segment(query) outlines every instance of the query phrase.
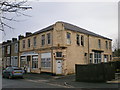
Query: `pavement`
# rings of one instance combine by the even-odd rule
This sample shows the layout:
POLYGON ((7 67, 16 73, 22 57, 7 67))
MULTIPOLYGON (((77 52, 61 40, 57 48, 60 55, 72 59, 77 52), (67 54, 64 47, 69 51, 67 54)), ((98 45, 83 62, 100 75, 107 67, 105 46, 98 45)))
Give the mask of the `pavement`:
POLYGON ((25 79, 30 81, 33 82, 39 82, 37 83, 42 82, 43 82, 51 84, 64 86, 70 88, 119 88, 120 86, 120 80, 114 80, 101 83, 95 83, 81 82, 76 82, 75 79, 75 74, 63 76, 54 76, 50 74, 42 73, 44 74, 25 74, 24 77, 25 79))

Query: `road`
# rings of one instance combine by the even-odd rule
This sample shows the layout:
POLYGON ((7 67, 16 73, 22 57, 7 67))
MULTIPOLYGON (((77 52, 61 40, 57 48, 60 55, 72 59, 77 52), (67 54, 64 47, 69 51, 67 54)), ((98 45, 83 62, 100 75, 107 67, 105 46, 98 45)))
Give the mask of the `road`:
POLYGON ((44 75, 30 74, 31 75, 26 75, 25 74, 24 79, 9 79, 3 78, 2 81, 2 87, 5 88, 117 88, 120 86, 117 84, 115 84, 111 83, 113 84, 109 83, 111 84, 105 83, 94 83, 80 82, 76 82, 74 78, 74 74, 72 77, 72 75, 63 77, 57 76, 44 75))
POLYGON ((49 83, 45 83, 48 81, 46 80, 42 80, 40 81, 39 79, 39 82, 35 80, 23 79, 3 79, 2 82, 2 88, 66 88, 64 86, 60 85, 53 84, 49 83))

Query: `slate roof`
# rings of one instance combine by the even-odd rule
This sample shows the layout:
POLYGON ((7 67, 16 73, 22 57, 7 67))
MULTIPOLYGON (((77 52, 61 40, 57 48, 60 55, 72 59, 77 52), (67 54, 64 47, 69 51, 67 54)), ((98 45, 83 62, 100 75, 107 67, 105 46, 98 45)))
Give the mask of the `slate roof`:
MULTIPOLYGON (((106 37, 100 35, 89 31, 85 29, 84 29, 72 24, 60 21, 58 21, 64 24, 64 28, 72 31, 78 32, 89 35, 102 38, 110 40, 113 40, 106 37)), ((32 35, 37 34, 48 31, 53 30, 54 26, 55 25, 51 25, 47 27, 38 31, 33 33, 32 35)), ((31 35, 30 34, 30 36, 31 36, 31 35)))
POLYGON ((64 24, 65 29, 68 29, 69 30, 78 32, 89 35, 102 38, 110 40, 113 40, 106 37, 100 35, 89 31, 85 29, 79 27, 75 25, 73 25, 69 23, 63 22, 64 24))

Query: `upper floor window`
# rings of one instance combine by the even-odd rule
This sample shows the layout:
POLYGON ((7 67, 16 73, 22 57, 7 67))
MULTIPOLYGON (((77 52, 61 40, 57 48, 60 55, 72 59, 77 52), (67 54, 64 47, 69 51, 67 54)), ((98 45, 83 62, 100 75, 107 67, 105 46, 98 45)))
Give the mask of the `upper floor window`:
POLYGON ((98 39, 98 48, 101 48, 101 41, 102 40, 98 39))
POLYGON ((28 47, 30 47, 30 39, 28 39, 28 47))
POLYGON ((14 48, 14 52, 17 53, 18 53, 18 43, 15 43, 14 48))
POLYGON ((10 54, 10 46, 7 46, 7 54, 10 54))
POLYGON ((106 47, 107 50, 108 48, 108 41, 105 41, 106 47))
POLYGON ((85 36, 81 35, 81 45, 84 46, 84 37, 85 36))
POLYGON ((42 35, 41 39, 42 37, 42 43, 41 41, 42 46, 45 45, 45 35, 42 35))
POLYGON ((25 48, 25 40, 23 40, 22 43, 23 48, 25 48))
POLYGON ((109 42, 109 48, 111 51, 111 42, 109 42))
POLYGON ((49 32, 47 35, 47 44, 50 44, 51 42, 51 34, 49 32))
POLYGON ((68 31, 67 34, 67 44, 71 44, 71 35, 68 31))
POLYGON ((5 51, 5 47, 3 45, 2 47, 2 55, 4 56, 5 51))
POLYGON ((36 37, 34 37, 33 40, 33 45, 36 46, 36 37))
POLYGON ((77 45, 80 45, 80 38, 78 37, 80 37, 78 33, 76 36, 76 41, 77 45))

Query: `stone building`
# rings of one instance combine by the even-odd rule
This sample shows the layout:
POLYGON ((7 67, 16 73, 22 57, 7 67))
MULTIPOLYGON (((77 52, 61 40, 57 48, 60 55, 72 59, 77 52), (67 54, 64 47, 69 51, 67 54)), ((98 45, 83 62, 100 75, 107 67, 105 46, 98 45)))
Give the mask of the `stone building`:
POLYGON ((65 75, 68 74, 75 73, 75 64, 86 64, 93 63, 95 64, 103 62, 107 62, 111 60, 112 56, 112 51, 111 46, 112 40, 103 36, 99 35, 74 25, 64 22, 59 21, 54 24, 47 27, 43 29, 33 33, 26 33, 26 36, 18 36, 20 37, 19 44, 20 45, 19 50, 19 66, 22 67, 26 66, 27 68, 27 72, 39 73, 44 72, 49 72, 49 73, 65 75))
POLYGON ((9 65, 14 66, 18 66, 18 48, 19 50, 18 46, 19 44, 17 38, 12 38, 12 40, 7 40, 7 42, 3 42, 2 45, 2 57, 3 65, 4 69, 6 66, 11 66, 9 65))

